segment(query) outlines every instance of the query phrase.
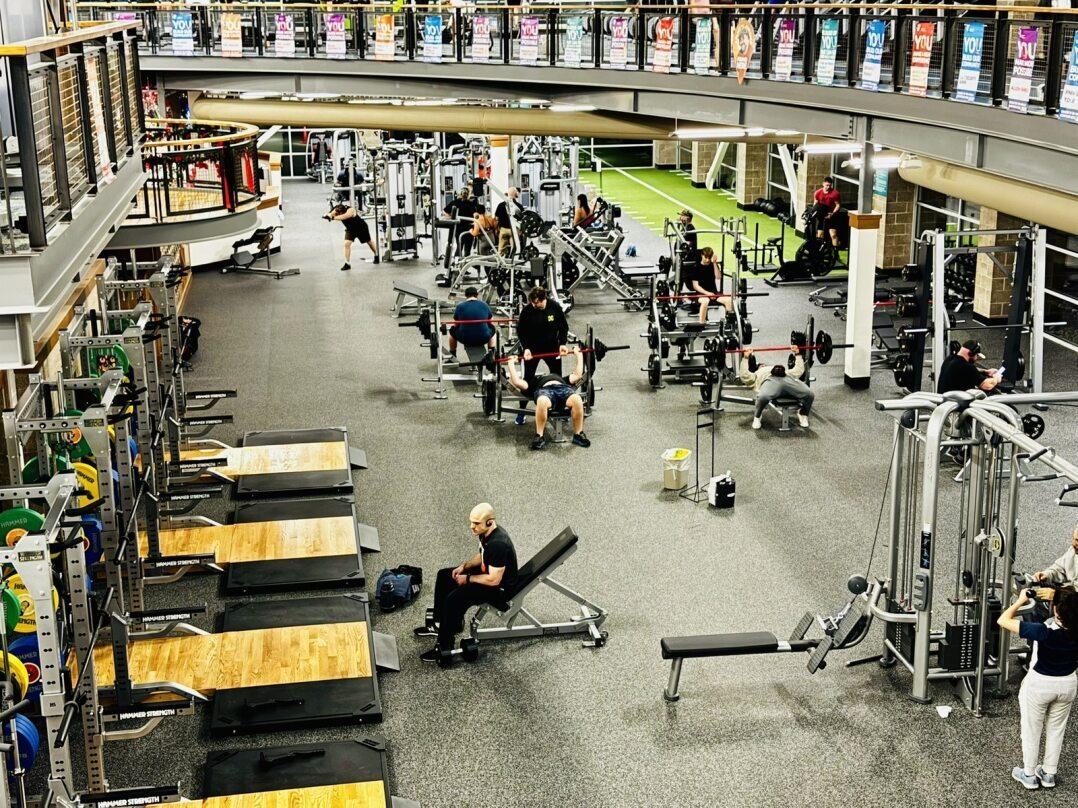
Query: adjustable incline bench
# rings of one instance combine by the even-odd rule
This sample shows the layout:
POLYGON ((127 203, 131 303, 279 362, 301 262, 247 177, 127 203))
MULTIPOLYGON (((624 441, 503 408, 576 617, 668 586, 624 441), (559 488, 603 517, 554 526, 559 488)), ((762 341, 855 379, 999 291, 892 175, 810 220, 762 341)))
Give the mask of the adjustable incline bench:
POLYGON ((672 661, 668 682, 663 694, 665 701, 674 702, 680 699, 679 689, 682 666, 685 659, 710 657, 755 655, 796 652, 811 652, 807 664, 809 674, 827 666, 825 658, 832 649, 849 647, 860 642, 869 631, 871 624, 871 606, 875 604, 882 590, 878 581, 868 588, 868 594, 851 579, 849 586, 855 595, 840 612, 833 616, 805 614, 787 640, 782 640, 770 632, 745 632, 687 636, 664 637, 659 641, 663 659, 672 661), (816 624, 823 630, 823 637, 806 639, 806 634, 816 624))
MULTIPOLYGON (((582 646, 599 648, 605 645, 608 635, 601 627, 607 616, 607 611, 550 577, 577 549, 578 538, 571 528, 567 527, 518 570, 517 582, 504 603, 480 606, 471 619, 469 636, 461 640, 460 647, 446 653, 449 657, 460 653, 466 661, 475 661, 479 656, 479 643, 485 641, 568 634, 588 634, 582 642, 582 646), (539 620, 525 606, 525 598, 542 584, 579 605, 581 612, 562 622, 545 623, 539 620), (483 620, 492 612, 496 612, 498 625, 483 626, 483 620)), ((433 619, 433 610, 427 610, 428 623, 433 619)))

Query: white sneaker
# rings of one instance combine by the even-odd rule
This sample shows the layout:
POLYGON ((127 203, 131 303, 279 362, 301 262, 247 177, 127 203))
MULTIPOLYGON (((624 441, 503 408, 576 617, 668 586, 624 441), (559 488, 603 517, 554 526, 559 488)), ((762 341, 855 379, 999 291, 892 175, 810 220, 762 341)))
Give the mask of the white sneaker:
POLYGON ((809 428, 809 420, 807 415, 799 413, 798 416, 799 423, 802 428, 809 428))
POLYGON ((752 429, 759 430, 762 426, 762 420, 758 417, 754 417, 752 424, 752 429))

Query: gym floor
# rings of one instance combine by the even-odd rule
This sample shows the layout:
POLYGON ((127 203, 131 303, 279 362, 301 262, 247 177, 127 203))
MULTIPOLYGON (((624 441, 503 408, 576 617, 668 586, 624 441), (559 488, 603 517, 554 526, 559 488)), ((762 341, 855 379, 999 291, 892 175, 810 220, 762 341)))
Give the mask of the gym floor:
MULTIPOLYGON (((936 687, 933 707, 908 701, 908 675, 871 664, 844 670, 844 660, 879 652, 880 627, 856 650, 833 653, 826 669, 810 677, 802 655, 690 660, 685 665, 681 702, 670 706, 660 697, 669 668, 658 652, 662 635, 758 630, 787 634, 805 611, 834 612, 846 602, 845 579, 866 569, 884 493, 891 446, 891 419, 873 410, 872 399, 897 395, 889 371, 875 372, 870 392, 852 392, 842 383, 842 355, 817 370, 811 429, 779 433, 775 413, 754 433, 747 408, 731 405, 718 419, 716 470, 731 471, 737 483, 737 508, 721 513, 661 491, 661 453, 668 447, 693 446, 697 389, 687 386, 647 387, 643 314, 627 312, 604 290, 581 292, 569 322, 579 334, 589 322, 607 345, 630 343, 632 350, 611 353, 599 367, 597 407, 588 422, 591 449, 556 444, 542 454, 528 451, 533 428, 487 422, 467 387, 438 402, 420 378, 432 370, 418 333, 391 315, 392 281, 404 278, 438 292, 429 260, 373 266, 358 245, 351 272, 339 272, 342 227, 322 221, 328 187, 300 181, 287 183, 284 248, 274 267, 299 266, 303 274, 281 280, 204 271, 197 276, 186 309, 203 320, 203 337, 189 388, 235 387, 235 432, 214 435, 230 441, 253 429, 345 425, 372 465, 356 475, 360 519, 379 528, 383 552, 364 556, 368 579, 401 562, 421 566, 430 577, 418 603, 373 619, 375 628, 397 637, 403 670, 380 676, 385 716, 383 724, 217 741, 207 738, 208 713, 170 720, 141 741, 109 744, 106 754, 113 786, 182 781, 185 797, 200 796, 200 769, 208 748, 260 746, 379 733, 389 741, 392 792, 434 808, 454 806, 764 806, 860 804, 1072 805, 1078 794, 1078 719, 1071 722, 1059 788, 1027 795, 1009 776, 1020 757, 1016 698, 989 701, 990 716, 975 720, 946 687, 936 687), (585 650, 573 636, 492 645, 479 662, 444 670, 416 658, 430 643, 411 636, 432 596, 433 573, 476 552, 466 519, 472 505, 488 499, 525 560, 568 524, 581 536, 579 550, 557 577, 609 610, 609 645, 585 650), (950 718, 940 718, 934 705, 955 706, 950 718)), ((1066 549, 1075 514, 1053 506, 1059 484, 1030 485, 1023 493, 1019 569, 1041 568, 1066 549)), ((757 344, 782 344, 810 313, 841 342, 844 324, 806 302, 807 287, 795 285, 751 301, 757 344)), ((149 607, 209 602, 208 629, 222 602, 213 576, 190 576, 179 583, 151 588, 149 607)), ((1053 407, 1043 441, 1078 459, 1075 410, 1053 407)), ((1049 353, 1045 390, 1073 389, 1078 382, 1073 354, 1049 353)), ((642 258, 656 259, 665 244, 641 223, 623 221, 642 258)), ((942 495, 941 535, 954 535, 954 496, 942 495)), ((534 603, 544 617, 567 618, 562 602, 534 603)), ((883 537, 872 569, 882 575, 883 537)))

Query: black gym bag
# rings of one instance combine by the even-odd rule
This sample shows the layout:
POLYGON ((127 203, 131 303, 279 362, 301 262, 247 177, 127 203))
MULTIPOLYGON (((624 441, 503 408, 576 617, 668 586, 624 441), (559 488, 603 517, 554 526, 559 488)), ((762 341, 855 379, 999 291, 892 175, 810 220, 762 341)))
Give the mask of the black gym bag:
POLYGON ((197 353, 199 344, 201 320, 195 317, 180 316, 179 320, 181 336, 181 360, 187 362, 197 353))
POLYGON ((376 594, 378 605, 383 612, 392 611, 411 602, 417 598, 421 590, 422 580, 422 569, 408 565, 401 565, 392 569, 383 570, 377 581, 376 594))

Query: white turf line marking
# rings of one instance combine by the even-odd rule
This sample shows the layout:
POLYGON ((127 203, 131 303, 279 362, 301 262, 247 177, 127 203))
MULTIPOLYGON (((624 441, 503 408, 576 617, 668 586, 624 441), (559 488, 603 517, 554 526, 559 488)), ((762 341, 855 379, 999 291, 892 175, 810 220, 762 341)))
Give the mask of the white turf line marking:
MULTIPOLYGON (((636 183, 680 207, 692 211, 694 215, 711 223, 718 228, 722 228, 720 222, 710 217, 698 210, 652 186, 646 182, 633 176, 622 169, 608 165, 604 170, 614 170, 636 183)), ((753 246, 758 246, 758 243, 744 234, 742 238, 753 246)))

